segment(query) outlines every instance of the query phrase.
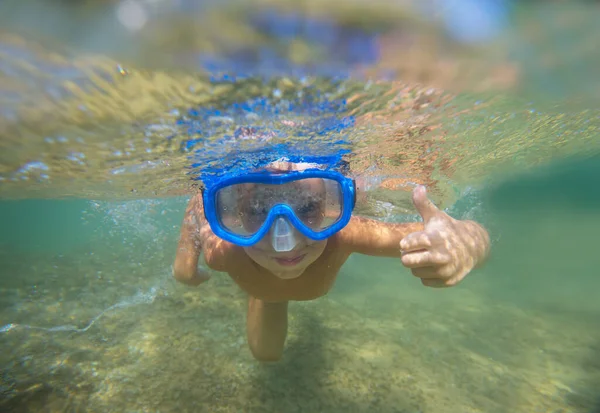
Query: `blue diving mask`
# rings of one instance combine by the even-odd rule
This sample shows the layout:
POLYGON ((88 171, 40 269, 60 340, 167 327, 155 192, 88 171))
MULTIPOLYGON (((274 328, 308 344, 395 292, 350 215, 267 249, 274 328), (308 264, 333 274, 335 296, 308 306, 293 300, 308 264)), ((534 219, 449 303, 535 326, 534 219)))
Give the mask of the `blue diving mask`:
POLYGON ((295 236, 295 232, 292 226, 289 222, 285 217, 280 216, 276 218, 271 230, 271 240, 273 249, 277 252, 287 252, 293 250, 297 244, 297 240, 295 236))
POLYGON ((213 232, 222 239, 241 246, 252 246, 269 234, 274 250, 279 252, 290 251, 298 244, 297 232, 313 240, 323 240, 338 232, 348 224, 355 204, 355 186, 354 181, 337 172, 316 169, 280 173, 268 172, 259 172, 223 178, 214 182, 203 191, 204 213, 213 232))

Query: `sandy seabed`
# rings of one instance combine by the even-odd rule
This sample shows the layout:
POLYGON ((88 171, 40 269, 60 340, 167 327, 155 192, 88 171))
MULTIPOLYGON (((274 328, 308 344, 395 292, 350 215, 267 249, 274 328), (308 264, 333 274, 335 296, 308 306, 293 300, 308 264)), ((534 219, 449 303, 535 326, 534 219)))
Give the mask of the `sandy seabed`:
POLYGON ((245 295, 223 274, 217 274, 206 284, 198 288, 181 287, 170 280, 163 256, 145 265, 122 265, 125 258, 115 251, 90 255, 54 256, 3 252, 5 278, 1 292, 0 322, 14 324, 0 335, 2 412, 346 412, 450 413, 463 412, 594 412, 599 399, 600 332, 597 328, 597 317, 525 308, 489 297, 467 281, 457 288, 440 291, 425 288, 395 261, 355 257, 344 268, 332 293, 320 300, 290 304, 290 329, 284 357, 279 363, 262 364, 252 359, 245 338, 245 295), (55 332, 25 327, 51 327, 71 325, 55 332), (375 266, 380 276, 367 278, 375 266))

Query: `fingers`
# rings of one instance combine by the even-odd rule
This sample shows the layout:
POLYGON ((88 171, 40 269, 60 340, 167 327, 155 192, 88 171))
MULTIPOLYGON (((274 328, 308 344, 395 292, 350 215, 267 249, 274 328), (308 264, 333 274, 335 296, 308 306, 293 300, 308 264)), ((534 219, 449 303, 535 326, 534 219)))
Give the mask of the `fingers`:
POLYGON ((443 248, 438 248, 444 243, 441 238, 426 232, 422 231, 409 234, 400 241, 400 248, 402 252, 402 264, 409 268, 418 268, 430 266, 442 266, 448 264, 451 258, 443 248))
POLYGON ((431 248, 434 244, 430 236, 425 231, 420 231, 409 234, 403 238, 400 242, 400 249, 404 252, 408 252, 422 250, 431 248))
POLYGON ((451 257, 445 254, 438 252, 426 251, 418 251, 406 253, 403 253, 401 259, 403 265, 409 268, 438 267, 446 265, 451 262, 451 257))
POLYGON ((429 199, 427 196, 426 188, 422 185, 419 185, 414 188, 412 198, 415 206, 418 212, 426 223, 433 217, 441 212, 429 199))
MULTIPOLYGON (((452 277, 451 272, 438 269, 431 267, 426 267, 424 268, 416 268, 411 270, 411 271, 415 277, 420 278, 421 283, 426 286, 436 288, 441 288, 453 286, 457 284, 460 278, 452 277)), ((444 268, 449 268, 447 267, 441 267, 444 268)))
POLYGON ((451 264, 451 258, 449 255, 437 252, 427 251, 417 251, 408 253, 402 255, 401 261, 406 267, 410 268, 413 275, 421 279, 423 285, 435 288, 440 288, 452 286, 455 282, 452 277, 453 273, 451 264))
POLYGON ((433 278, 429 278, 431 279, 421 279, 421 283, 425 286, 431 287, 434 288, 443 288, 452 286, 452 284, 450 284, 446 281, 441 279, 433 278))

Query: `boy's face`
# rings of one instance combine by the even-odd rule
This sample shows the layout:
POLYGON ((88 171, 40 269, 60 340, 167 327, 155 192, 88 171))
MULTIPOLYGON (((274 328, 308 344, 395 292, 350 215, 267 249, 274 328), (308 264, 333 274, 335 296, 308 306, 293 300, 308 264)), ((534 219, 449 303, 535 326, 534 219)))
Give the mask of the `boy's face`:
POLYGON ((271 242, 270 235, 266 235, 260 242, 250 247, 245 247, 244 249, 249 257, 259 265, 283 280, 296 278, 304 272, 308 266, 317 260, 322 254, 327 244, 327 240, 315 241, 308 238, 299 233, 294 229, 298 242, 296 246, 293 250, 286 252, 278 252, 273 249, 271 242))
MULTIPOLYGON (((238 207, 242 214, 244 227, 251 232, 255 231, 264 221, 269 212, 264 206, 273 206, 268 204, 268 200, 273 198, 272 192, 276 190, 281 195, 282 191, 285 195, 286 203, 293 208, 298 218, 305 224, 316 229, 320 226, 325 216, 326 202, 326 190, 322 179, 316 178, 292 182, 275 187, 246 184, 240 187, 238 202, 238 207), (264 207, 257 208, 258 204, 264 207)), ((293 250, 285 252, 276 252, 272 245, 271 232, 267 233, 263 239, 253 246, 244 248, 249 257, 262 267, 283 279, 291 279, 300 276, 324 251, 327 241, 315 241, 301 234, 296 228, 291 225, 297 243, 293 250)))

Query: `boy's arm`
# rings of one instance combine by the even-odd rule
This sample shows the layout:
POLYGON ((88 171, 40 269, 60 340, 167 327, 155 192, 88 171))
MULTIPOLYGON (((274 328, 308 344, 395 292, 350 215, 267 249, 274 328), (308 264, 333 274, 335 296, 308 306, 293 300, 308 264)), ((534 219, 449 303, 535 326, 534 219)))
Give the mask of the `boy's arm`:
POLYGON ((185 284, 196 286, 207 280, 210 276, 203 271, 199 271, 198 266, 199 257, 202 251, 200 236, 200 225, 195 214, 198 207, 198 196, 195 196, 190 199, 186 209, 180 232, 180 237, 178 242, 176 255, 173 267, 173 275, 176 280, 185 284))
POLYGON ((205 260, 208 266, 217 271, 226 271, 227 254, 231 249, 231 245, 213 234, 204 216, 202 199, 199 193, 189 201, 181 227, 180 236, 175 261, 173 267, 173 274, 175 279, 185 284, 196 286, 211 278, 208 272, 198 268, 199 255, 204 252, 205 260))
POLYGON ((480 266, 488 258, 490 245, 489 235, 483 226, 475 222, 456 220, 437 208, 427 197, 425 186, 417 186, 413 191, 413 202, 424 223, 395 224, 381 223, 363 218, 357 218, 340 232, 342 246, 348 248, 349 252, 360 252, 365 254, 395 257, 401 257, 402 264, 406 267, 428 287, 449 287, 457 284, 472 270, 480 266))
POLYGON ((424 226, 422 222, 408 223, 388 223, 362 217, 353 216, 348 224, 339 234, 339 238, 342 245, 351 253, 355 252, 367 255, 375 256, 394 257, 401 257, 400 242, 405 236, 411 233, 424 230, 424 226))

